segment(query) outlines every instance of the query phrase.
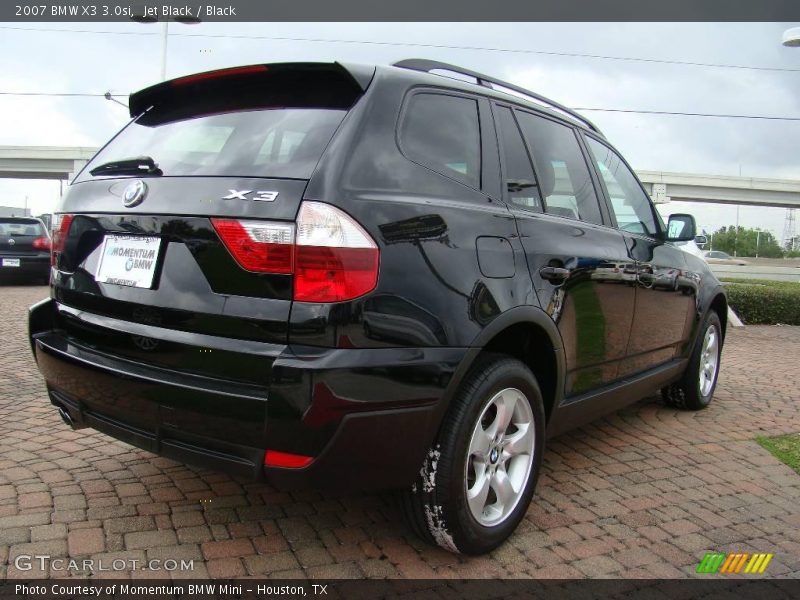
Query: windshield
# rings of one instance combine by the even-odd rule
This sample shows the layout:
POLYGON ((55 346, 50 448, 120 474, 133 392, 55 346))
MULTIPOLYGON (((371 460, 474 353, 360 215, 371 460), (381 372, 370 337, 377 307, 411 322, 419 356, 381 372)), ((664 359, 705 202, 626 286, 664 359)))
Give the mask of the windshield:
POLYGON ((13 236, 20 237, 24 236, 41 237, 46 235, 45 229, 38 220, 30 219, 4 219, 0 218, 0 236, 13 236))
POLYGON ((164 176, 228 176, 308 179, 345 114, 345 110, 287 108, 246 111, 208 115, 157 125, 144 125, 135 121, 130 124, 88 164, 76 181, 92 179, 90 170, 107 163, 142 156, 151 156, 164 176))

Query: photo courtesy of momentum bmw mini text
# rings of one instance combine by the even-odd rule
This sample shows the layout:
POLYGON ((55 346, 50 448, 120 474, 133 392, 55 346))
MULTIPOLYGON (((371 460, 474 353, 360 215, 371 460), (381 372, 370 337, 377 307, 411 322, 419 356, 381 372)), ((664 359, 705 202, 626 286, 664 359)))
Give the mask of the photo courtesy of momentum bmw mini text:
POLYGON ((800 325, 800 103, 800 4, 781 1, 679 0, 657 8, 626 0, 510 0, 497 8, 475 0, 368 4, 359 0, 34 2, 1 5, 0 156, 0 593, 16 598, 467 597, 798 597, 800 590, 800 325))
POLYGON ((169 595, 176 596, 182 595, 203 597, 207 595, 221 597, 240 597, 245 591, 263 596, 286 596, 311 597, 327 595, 328 584, 312 584, 300 582, 289 584, 244 584, 212 582, 208 583, 186 584, 163 583, 154 585, 132 583, 90 584, 70 583, 48 584, 14 584, 14 591, 18 594, 26 596, 79 597, 96 597, 101 598, 117 596, 136 597, 159 596, 169 595))

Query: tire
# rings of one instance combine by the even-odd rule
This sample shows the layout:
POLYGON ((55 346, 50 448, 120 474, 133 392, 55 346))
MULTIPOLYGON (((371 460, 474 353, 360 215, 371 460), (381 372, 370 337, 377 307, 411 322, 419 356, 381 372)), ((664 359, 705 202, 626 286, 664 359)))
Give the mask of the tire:
POLYGON ((484 554, 499 546, 510 536, 526 513, 539 475, 544 445, 545 416, 541 393, 534 375, 521 361, 504 355, 486 354, 480 357, 463 381, 445 416, 439 433, 411 489, 401 492, 401 504, 406 517, 415 533, 425 540, 452 552, 473 555, 484 554), (504 428, 502 415, 508 415, 508 425, 504 428), (469 491, 476 496, 471 505, 468 499, 469 491), (499 438, 491 435, 497 431, 503 432, 499 438))
POLYGON ((689 364, 680 381, 662 389, 662 396, 666 404, 673 407, 690 410, 700 410, 706 408, 712 400, 718 378, 722 345, 722 327, 718 314, 710 309, 703 322, 690 358, 689 364), (709 348, 709 336, 714 336, 713 347, 709 348))

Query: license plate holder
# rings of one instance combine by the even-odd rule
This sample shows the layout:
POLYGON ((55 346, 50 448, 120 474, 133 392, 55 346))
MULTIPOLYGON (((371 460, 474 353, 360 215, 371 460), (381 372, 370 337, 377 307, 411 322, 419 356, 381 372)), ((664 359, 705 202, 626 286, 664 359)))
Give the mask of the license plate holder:
POLYGON ((102 245, 101 254, 95 276, 95 280, 99 283, 149 289, 153 288, 160 255, 161 243, 161 237, 148 236, 109 234, 105 236, 102 245))

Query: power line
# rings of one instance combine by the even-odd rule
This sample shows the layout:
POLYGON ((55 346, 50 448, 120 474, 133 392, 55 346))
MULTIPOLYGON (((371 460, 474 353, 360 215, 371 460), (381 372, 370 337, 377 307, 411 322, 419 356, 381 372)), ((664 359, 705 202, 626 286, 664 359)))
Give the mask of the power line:
MULTIPOLYGON (((105 97, 106 93, 86 93, 54 92, 8 92, 0 91, 0 95, 9 96, 33 96, 56 97, 105 97)), ((128 94, 108 94, 113 97, 128 97, 128 94)))
MULTIPOLYGON (((626 109, 587 107, 576 107, 572 110, 581 111, 610 112, 615 113, 634 114, 680 116, 746 119, 783 121, 800 121, 800 117, 791 117, 760 115, 725 114, 713 113, 705 113, 626 109)), ((0 91, 0 96, 31 96, 54 97, 100 97, 104 98, 108 95, 104 93, 38 92, 8 92, 0 91)), ((128 98, 128 94, 108 94, 110 97, 128 98)))
MULTIPOLYGON (((699 67, 797 73, 800 69, 794 68, 745 65, 721 63, 715 63, 607 55, 572 52, 476 46, 470 46, 401 42, 361 40, 292 37, 237 34, 184 33, 176 32, 169 35, 177 37, 218 39, 244 39, 278 41, 289 41, 309 43, 330 43, 390 46, 479 51, 581 58, 604 60, 637 62, 699 67)), ((1 30, 33 31, 65 33, 83 33, 105 35, 130 35, 149 36, 160 35, 155 32, 117 31, 47 28, 27 28, 11 26, 0 26, 1 30)))
POLYGON ((751 119, 785 121, 800 121, 800 117, 787 117, 760 115, 749 115, 727 114, 662 111, 622 109, 598 108, 579 107, 572 109, 578 111, 591 111, 621 113, 646 114, 657 115, 686 116, 700 117, 721 118, 751 119))

